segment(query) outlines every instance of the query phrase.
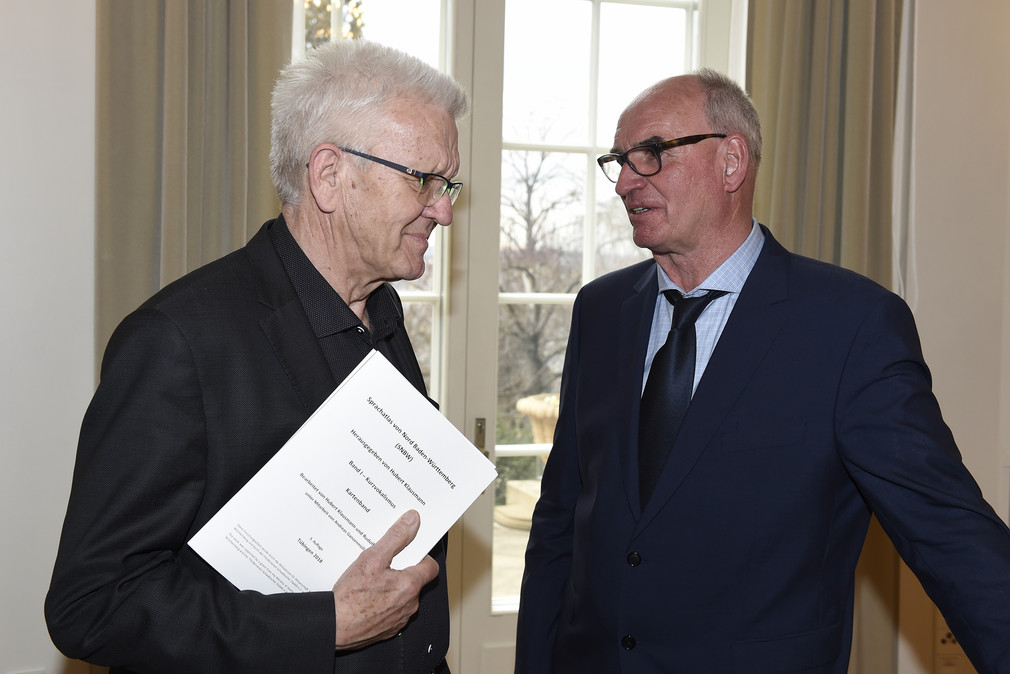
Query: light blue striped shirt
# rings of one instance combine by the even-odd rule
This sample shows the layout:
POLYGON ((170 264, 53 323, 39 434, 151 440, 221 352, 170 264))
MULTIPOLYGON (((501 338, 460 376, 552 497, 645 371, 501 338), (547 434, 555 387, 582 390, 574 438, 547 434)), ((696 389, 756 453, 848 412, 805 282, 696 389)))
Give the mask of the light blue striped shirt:
MULTIPOLYGON (((757 222, 753 220, 751 233, 738 249, 703 282, 686 296, 691 297, 702 295, 708 290, 725 290, 727 294, 712 301, 699 317, 695 325, 697 345, 693 392, 697 387, 742 288, 758 257, 764 242, 764 236, 757 222)), ((662 293, 668 289, 683 290, 671 281, 663 269, 657 265, 659 291, 655 307, 642 385, 643 391, 656 353, 666 340, 672 324, 673 306, 662 293)))

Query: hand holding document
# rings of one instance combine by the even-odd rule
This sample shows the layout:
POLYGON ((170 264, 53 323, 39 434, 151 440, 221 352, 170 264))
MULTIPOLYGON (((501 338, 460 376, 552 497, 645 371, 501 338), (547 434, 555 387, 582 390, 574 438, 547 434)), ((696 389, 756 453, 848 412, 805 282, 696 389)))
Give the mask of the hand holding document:
POLYGON ((420 591, 439 575, 439 565, 432 557, 425 557, 416 565, 400 570, 390 569, 391 559, 415 537, 419 526, 417 511, 410 510, 403 516, 370 548, 362 552, 358 558, 341 576, 333 587, 337 624, 336 650, 354 650, 391 637, 400 632, 417 611, 420 591))
POLYGON ((420 513, 420 529, 415 539, 393 559, 392 568, 401 569, 419 562, 496 476, 495 467, 378 352, 372 351, 262 469, 189 541, 190 546, 238 588, 266 593, 328 591, 346 568, 409 509, 420 513))

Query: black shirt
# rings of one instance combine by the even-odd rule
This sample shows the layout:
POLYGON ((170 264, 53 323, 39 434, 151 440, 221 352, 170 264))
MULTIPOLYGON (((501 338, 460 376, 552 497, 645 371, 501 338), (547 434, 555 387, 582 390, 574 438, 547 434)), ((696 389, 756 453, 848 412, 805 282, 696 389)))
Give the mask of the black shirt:
POLYGON ((273 244, 293 285, 336 382, 341 382, 373 348, 380 352, 420 390, 425 394, 423 381, 419 384, 412 375, 416 362, 403 362, 402 353, 391 345, 396 332, 404 332, 403 319, 398 299, 389 284, 383 284, 370 295, 366 302, 370 328, 366 328, 359 318, 313 265, 299 246, 282 218, 278 218, 270 230, 273 244))
MULTIPOLYGON (((425 384, 403 324, 401 303, 392 286, 387 283, 376 289, 366 301, 370 331, 314 266, 298 245, 282 217, 278 217, 270 229, 271 240, 293 285, 336 383, 341 382, 373 348, 386 357, 422 394, 426 395, 425 384)), ((444 658, 448 646, 449 630, 445 552, 447 537, 443 538, 430 553, 440 566, 438 578, 421 591, 418 611, 401 633, 393 638, 358 651, 342 651, 335 656, 334 673, 349 674, 380 672, 391 674, 449 674, 444 658)))

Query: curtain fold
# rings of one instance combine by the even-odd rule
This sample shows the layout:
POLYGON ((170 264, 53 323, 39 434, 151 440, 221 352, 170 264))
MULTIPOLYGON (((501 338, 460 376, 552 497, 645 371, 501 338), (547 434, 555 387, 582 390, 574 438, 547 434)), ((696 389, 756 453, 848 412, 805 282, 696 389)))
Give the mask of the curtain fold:
POLYGON ((799 253, 848 267, 888 285, 891 281, 891 226, 892 170, 902 0, 751 0, 749 19, 748 87, 763 118, 765 149, 757 184, 754 209, 759 220, 767 223, 786 246, 799 253))
POLYGON ((96 343, 99 357, 115 325, 132 309, 166 283, 244 244, 257 227, 280 208, 269 176, 270 94, 275 77, 291 56, 291 3, 256 0, 167 0, 144 2, 129 0, 97 0, 96 147, 96 343))
MULTIPOLYGON (((764 150, 755 193, 755 214, 786 247, 798 253, 852 269, 889 286, 892 282, 892 186, 903 0, 749 0, 747 83, 763 122, 764 150)), ((856 573, 855 619, 850 673, 876 674, 896 671, 898 555, 874 519, 856 573)))

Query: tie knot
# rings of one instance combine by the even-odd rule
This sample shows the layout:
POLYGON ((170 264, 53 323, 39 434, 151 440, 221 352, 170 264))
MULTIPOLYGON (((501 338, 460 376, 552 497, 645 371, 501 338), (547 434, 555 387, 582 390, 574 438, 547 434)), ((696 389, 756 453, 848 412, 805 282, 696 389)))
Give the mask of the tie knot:
POLYGON ((679 291, 671 289, 663 292, 666 297, 674 306, 673 319, 671 329, 677 329, 686 325, 693 325, 708 304, 719 297, 725 295, 728 291, 710 290, 704 295, 693 297, 686 297, 679 291))

